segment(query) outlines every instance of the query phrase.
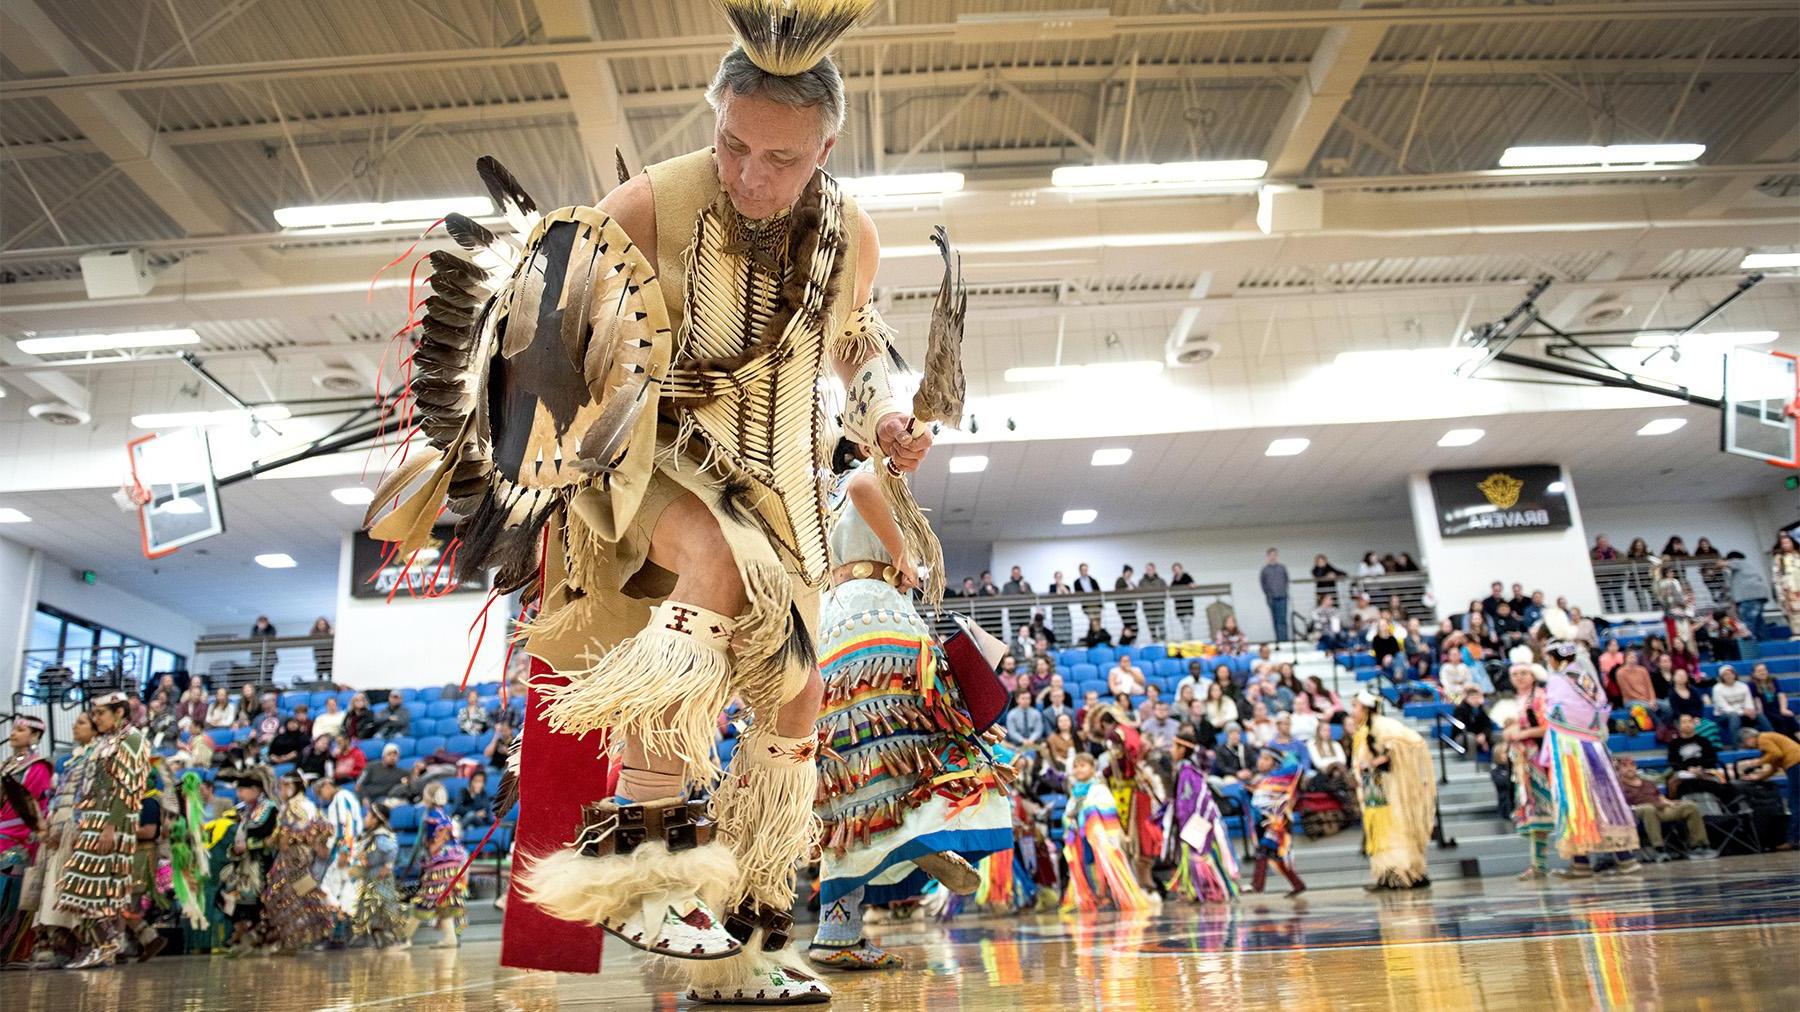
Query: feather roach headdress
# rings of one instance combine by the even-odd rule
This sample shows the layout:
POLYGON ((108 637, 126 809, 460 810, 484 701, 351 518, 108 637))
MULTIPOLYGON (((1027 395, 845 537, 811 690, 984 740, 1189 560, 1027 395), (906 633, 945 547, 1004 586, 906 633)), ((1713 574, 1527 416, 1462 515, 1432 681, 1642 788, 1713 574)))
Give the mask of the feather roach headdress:
POLYGON ((841 36, 860 21, 874 5, 874 0, 714 0, 729 21, 740 45, 759 68, 778 76, 795 76, 806 72, 822 61, 841 36))

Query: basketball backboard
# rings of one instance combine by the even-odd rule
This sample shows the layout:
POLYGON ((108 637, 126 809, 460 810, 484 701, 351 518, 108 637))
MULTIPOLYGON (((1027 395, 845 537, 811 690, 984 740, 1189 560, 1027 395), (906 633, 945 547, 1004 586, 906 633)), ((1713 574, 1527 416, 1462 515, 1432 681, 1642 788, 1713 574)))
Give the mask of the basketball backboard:
POLYGON ((1800 399, 1800 363, 1794 356, 1738 346, 1726 354, 1721 429, 1721 447, 1725 452, 1758 459, 1783 467, 1800 468, 1800 417, 1795 417, 1800 399))
POLYGON ((138 514, 142 549, 146 558, 153 559, 168 555, 183 546, 223 533, 225 528, 206 434, 204 428, 182 428, 140 437, 127 443, 131 467, 127 493, 138 514))

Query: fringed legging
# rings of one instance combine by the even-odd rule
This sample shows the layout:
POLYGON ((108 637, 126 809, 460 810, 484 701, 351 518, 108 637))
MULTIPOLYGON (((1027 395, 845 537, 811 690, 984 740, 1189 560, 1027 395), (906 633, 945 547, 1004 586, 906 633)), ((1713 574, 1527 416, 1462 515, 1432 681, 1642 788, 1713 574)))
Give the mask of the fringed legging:
POLYGON ((1288 860, 1265 850, 1259 850, 1254 869, 1252 885, 1252 890, 1259 893, 1263 891, 1268 867, 1272 863, 1290 884, 1293 890, 1297 892, 1306 889, 1305 884, 1292 867, 1288 860))

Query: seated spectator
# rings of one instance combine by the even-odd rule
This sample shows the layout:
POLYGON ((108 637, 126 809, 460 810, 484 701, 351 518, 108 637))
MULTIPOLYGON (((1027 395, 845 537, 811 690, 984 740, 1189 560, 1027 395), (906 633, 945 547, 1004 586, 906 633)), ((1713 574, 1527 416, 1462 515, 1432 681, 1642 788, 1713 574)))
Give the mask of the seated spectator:
POLYGON ((1019 689, 1013 695, 1013 704, 1004 721, 1006 740, 1016 749, 1034 748, 1042 742, 1048 731, 1044 715, 1032 704, 1031 695, 1028 689, 1019 689))
POLYGON ((1319 650, 1335 653, 1347 647, 1349 639, 1346 627, 1347 619, 1337 605, 1335 595, 1329 591, 1321 591, 1318 604, 1311 615, 1313 630, 1318 634, 1317 645, 1319 650))
POLYGON ((1575 630, 1571 638, 1584 649, 1591 651, 1597 649, 1599 642, 1597 628, 1592 619, 1585 616, 1579 607, 1569 607, 1567 611, 1569 619, 1575 630))
POLYGON ((1075 712, 1072 701, 1067 692, 1059 683, 1048 688, 1038 707, 1044 716, 1046 723, 1053 727, 1059 717, 1067 715, 1073 720, 1075 712))
POLYGON ((1160 687, 1153 683, 1147 683, 1144 692, 1145 700, 1137 706, 1135 712, 1140 726, 1153 714, 1155 707, 1158 703, 1167 703, 1162 699, 1160 687))
POLYGON ((268 763, 273 764, 296 762, 300 754, 308 745, 310 740, 307 727, 299 717, 289 717, 283 724, 282 730, 272 739, 268 747, 268 763))
POLYGON ((1605 648, 1596 660, 1596 667, 1603 678, 1612 675, 1615 670, 1627 660, 1627 656, 1622 650, 1616 638, 1609 638, 1606 642, 1605 648))
POLYGON ((460 731, 465 734, 479 736, 492 727, 493 717, 481 704, 477 692, 472 690, 467 693, 464 706, 457 716, 457 724, 460 731))
POLYGON ((1123 624, 1121 632, 1117 640, 1117 645, 1121 647, 1135 645, 1138 637, 1137 629, 1134 623, 1128 621, 1123 624))
POLYGON ((1701 678, 1699 658, 1690 648, 1688 643, 1684 640, 1678 639, 1671 646, 1668 653, 1672 668, 1679 671, 1685 671, 1697 681, 1701 678))
POLYGON ((1466 689, 1475 686, 1474 676, 1469 666, 1462 661, 1460 653, 1453 650, 1445 655, 1439 666, 1437 677, 1440 695, 1447 702, 1456 702, 1461 700, 1466 689))
POLYGON ((349 709, 345 717, 344 730, 347 735, 354 740, 371 738, 375 736, 379 726, 379 717, 371 710, 365 693, 355 692, 352 697, 349 709))
POLYGON ((326 696, 324 710, 313 719, 310 730, 312 737, 324 736, 333 740, 342 732, 348 715, 341 709, 335 696, 326 696))
POLYGON ((390 691, 388 698, 388 710, 381 716, 379 728, 376 732, 377 736, 389 739, 408 736, 411 730, 411 714, 404 702, 404 698, 399 691, 390 691))
MULTIPOLYGON (((1176 685, 1177 699, 1184 688, 1191 688, 1196 698, 1203 698, 1208 681, 1204 674, 1204 666, 1202 660, 1194 659, 1187 664, 1187 673, 1176 685)), ((1220 668, 1228 673, 1228 669, 1221 665, 1220 668)))
POLYGON ((150 700, 145 730, 151 748, 156 749, 175 742, 177 731, 175 714, 166 700, 173 700, 172 696, 156 695, 150 700))
POLYGON ((973 577, 964 577, 960 589, 954 588, 948 591, 946 597, 974 598, 979 596, 979 587, 973 577))
POLYGON ((354 783, 361 775, 367 764, 367 759, 362 751, 348 735, 344 733, 335 742, 332 777, 334 781, 341 785, 354 783))
POLYGON ((1639 705, 1654 709, 1657 698, 1650 672, 1641 662, 1638 651, 1633 650, 1623 653, 1623 662, 1617 665, 1613 672, 1614 681, 1618 688, 1621 706, 1628 707, 1639 705))
POLYGON ((1108 646, 1112 645, 1112 635, 1102 625, 1100 615, 1089 615, 1089 629, 1081 641, 1084 647, 1108 646))
POLYGON ((1744 747, 1755 748, 1760 752, 1757 757, 1740 761, 1737 769, 1742 780, 1753 782, 1767 781, 1785 773, 1786 804, 1789 814, 1787 838, 1776 850, 1792 850, 1800 846, 1800 742, 1778 732, 1760 731, 1747 727, 1742 730, 1739 740, 1744 747))
POLYGON ((483 753, 491 768, 502 771, 506 769, 513 736, 513 725, 508 719, 503 719, 496 724, 493 737, 483 748, 483 753))
MULTIPOLYGON (((1706 701, 1704 695, 1690 684, 1690 675, 1686 670, 1673 670, 1671 689, 1661 709, 1666 719, 1672 722, 1683 717, 1692 717, 1696 722, 1702 717, 1706 701)), ((1660 661, 1667 666, 1669 660, 1666 654, 1660 661)))
POLYGON ((1711 740, 1698 734, 1699 717, 1684 712, 1677 720, 1678 734, 1668 745, 1668 763, 1671 773, 1667 786, 1668 796, 1672 799, 1696 793, 1710 793, 1718 797, 1721 803, 1728 805, 1737 797, 1737 789, 1727 782, 1717 751, 1711 740))
POLYGON ((1239 723, 1239 711, 1235 700, 1225 693, 1224 689, 1229 681, 1215 681, 1208 686, 1202 705, 1202 724, 1216 735, 1223 732, 1226 727, 1239 723))
POLYGON ((1020 663, 1026 663, 1036 656, 1035 638, 1029 625, 1021 624, 1016 627, 1013 639, 1009 645, 1009 654, 1020 663))
POLYGON ((1119 657, 1117 662, 1108 675, 1108 689, 1114 695, 1134 696, 1144 694, 1146 682, 1142 670, 1135 667, 1129 654, 1124 654, 1119 657))
POLYGON ((208 707, 204 691, 197 677, 182 694, 175 708, 175 715, 178 726, 181 720, 187 720, 187 726, 197 732, 206 727, 205 718, 208 707))
POLYGON ((1525 625, 1528 632, 1533 629, 1539 624, 1546 609, 1543 591, 1534 591, 1526 604, 1517 612, 1525 625))
POLYGON ((1274 739, 1278 727, 1266 704, 1262 702, 1252 702, 1252 718, 1245 730, 1245 737, 1253 745, 1260 748, 1274 739))
POLYGON ((1029 690, 1036 696, 1041 695, 1054 683, 1060 684, 1060 678, 1055 671, 1054 661, 1046 649, 1038 652, 1033 661, 1028 683, 1029 690))
POLYGON ((1113 695, 1109 706, 1103 708, 1103 712, 1108 713, 1116 723, 1137 726, 1139 721, 1130 696, 1122 693, 1113 695))
POLYGON ((1714 722, 1719 724, 1727 742, 1736 742, 1746 723, 1761 730, 1772 730, 1756 713, 1755 700, 1748 685, 1740 681, 1732 665, 1724 665, 1719 670, 1719 679, 1712 689, 1711 700, 1714 722))
POLYGON ((1452 715, 1463 727, 1457 734, 1467 756, 1473 759, 1478 751, 1491 752, 1494 726, 1486 707, 1483 693, 1479 687, 1471 684, 1464 687, 1461 701, 1457 705, 1452 715))
POLYGON ((491 810, 491 801, 486 792, 487 776, 484 771, 477 770, 470 774, 467 784, 459 792, 452 814, 459 824, 465 828, 486 826, 495 819, 491 810))
POLYGON ((1293 698, 1293 711, 1297 714, 1305 713, 1315 715, 1321 724, 1342 724, 1345 713, 1340 697, 1325 686, 1320 676, 1312 675, 1306 678, 1303 690, 1293 698))
POLYGON ((1022 680, 1018 667, 1018 659, 1010 653, 1001 658, 997 671, 997 678, 1009 695, 1023 688, 1028 688, 1028 685, 1020 685, 1022 680))
POLYGON ((1080 731, 1086 727, 1089 715, 1097 710, 1101 705, 1098 690, 1089 690, 1085 691, 1081 706, 1077 708, 1074 717, 1077 730, 1080 731))
POLYGON ((1265 745, 1280 752, 1299 755, 1303 753, 1305 747, 1304 740, 1296 739, 1293 733, 1293 718, 1289 713, 1283 712, 1274 719, 1275 730, 1265 745))
POLYGON ((277 701, 274 694, 270 693, 260 699, 260 710, 250 723, 252 730, 250 741, 261 747, 268 746, 283 729, 283 722, 277 710, 277 701))
POLYGON ((1644 830, 1651 850, 1644 856, 1653 863, 1668 860, 1669 856, 1664 849, 1663 823, 1684 823, 1689 857, 1707 859, 1717 857, 1717 851, 1710 848, 1704 821, 1698 808, 1692 801, 1673 801, 1663 795, 1656 783, 1641 776, 1635 760, 1629 756, 1616 756, 1614 762, 1627 804, 1631 806, 1644 830))
POLYGON ((1229 656, 1238 656, 1247 652, 1249 643, 1248 637, 1241 631, 1235 614, 1226 617, 1214 639, 1214 644, 1220 653, 1229 656))
POLYGON ((1162 701, 1154 703, 1149 718, 1141 721, 1140 731, 1144 739, 1152 750, 1161 751, 1172 750, 1177 736, 1180 730, 1180 725, 1170 714, 1169 703, 1162 701))
POLYGON ((212 703, 208 706, 203 725, 207 728, 229 728, 235 725, 238 715, 237 705, 228 694, 225 688, 221 686, 216 691, 212 703))
POLYGON ((1253 776, 1258 749, 1244 740, 1242 729, 1234 722, 1224 727, 1225 741, 1214 750, 1209 781, 1216 789, 1236 784, 1247 784, 1253 776))
MULTIPOLYGON (((1271 713, 1291 712, 1294 702, 1293 693, 1281 684, 1279 672, 1275 669, 1271 668, 1265 670, 1245 688, 1245 699, 1253 704, 1263 703, 1271 713)), ((1250 734, 1255 738, 1253 727, 1250 734)))
POLYGON ((303 731, 309 731, 313 720, 309 705, 305 703, 300 703, 293 706, 291 716, 300 720, 303 731))
POLYGON ((1077 746, 1074 719, 1069 713, 1063 713, 1058 716, 1044 742, 1044 750, 1048 758, 1048 765, 1060 770, 1066 770, 1067 765, 1077 746))
POLYGON ((1306 790, 1326 792, 1342 798, 1354 792, 1354 785, 1349 775, 1346 753, 1341 743, 1332 739, 1329 724, 1321 721, 1306 743, 1305 758, 1312 771, 1306 783, 1306 790))
POLYGON ((399 745, 390 742, 383 747, 380 760, 367 766, 356 784, 355 791, 359 797, 371 802, 381 798, 403 796, 408 772, 398 765, 400 754, 399 745))
POLYGON ((1771 675, 1766 663, 1758 662, 1753 667, 1750 683, 1751 691, 1756 700, 1758 714, 1770 725, 1770 729, 1795 738, 1800 727, 1786 693, 1780 691, 1779 685, 1771 675))
POLYGON ((328 736, 319 735, 314 737, 310 743, 303 749, 295 760, 297 769, 304 775, 309 783, 318 780, 335 781, 333 740, 328 736))
POLYGON ((1527 627, 1522 618, 1514 613, 1511 602, 1501 601, 1492 620, 1494 632, 1499 637, 1502 648, 1506 650, 1525 641, 1527 627))

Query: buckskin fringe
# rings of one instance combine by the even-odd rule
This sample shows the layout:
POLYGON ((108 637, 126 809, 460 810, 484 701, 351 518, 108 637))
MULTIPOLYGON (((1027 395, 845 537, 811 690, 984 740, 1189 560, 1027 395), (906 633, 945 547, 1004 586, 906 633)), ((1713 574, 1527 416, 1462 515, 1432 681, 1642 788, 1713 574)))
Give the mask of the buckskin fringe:
POLYGON ((739 879, 724 909, 731 909, 745 896, 782 911, 790 908, 795 898, 795 861, 811 859, 818 847, 822 827, 813 807, 818 785, 815 736, 790 738, 752 728, 743 738, 734 755, 730 773, 714 793, 711 807, 718 833, 730 844, 738 859, 739 879))
POLYGON ((725 652, 700 643, 691 635, 651 626, 599 656, 586 655, 587 669, 561 673, 570 679, 565 685, 541 684, 537 687, 545 700, 544 716, 553 730, 578 736, 605 727, 620 741, 635 737, 652 753, 681 760, 688 781, 704 785, 716 779, 719 769, 714 750, 717 717, 730 699, 731 668, 725 652))

